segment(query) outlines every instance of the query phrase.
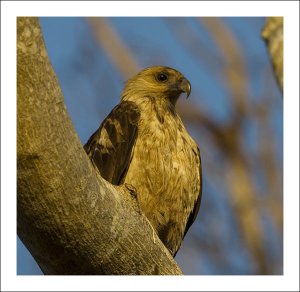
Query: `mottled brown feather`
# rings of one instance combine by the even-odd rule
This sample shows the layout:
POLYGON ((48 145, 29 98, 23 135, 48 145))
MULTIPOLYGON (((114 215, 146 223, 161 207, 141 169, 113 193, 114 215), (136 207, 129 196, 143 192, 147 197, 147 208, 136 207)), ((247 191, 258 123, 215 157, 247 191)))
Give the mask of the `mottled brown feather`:
POLYGON ((115 107, 84 146, 84 148, 91 159, 100 172, 103 178, 113 184, 118 185, 120 184, 129 165, 132 151, 138 132, 138 121, 140 117, 140 113, 138 107, 133 102, 127 101, 123 101, 115 107))
POLYGON ((186 227, 184 233, 184 237, 191 226, 194 222, 198 214, 200 208, 202 196, 202 168, 200 152, 199 148, 197 146, 197 155, 199 159, 199 168, 200 186, 200 191, 197 199, 194 206, 193 210, 190 214, 186 227))

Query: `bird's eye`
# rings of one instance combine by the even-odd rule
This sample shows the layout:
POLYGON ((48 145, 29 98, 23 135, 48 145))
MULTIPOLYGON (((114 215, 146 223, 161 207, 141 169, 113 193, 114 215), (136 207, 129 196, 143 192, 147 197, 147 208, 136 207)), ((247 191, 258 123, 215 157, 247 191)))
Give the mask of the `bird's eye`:
POLYGON ((156 77, 159 82, 164 82, 168 80, 168 77, 166 73, 159 73, 156 77))

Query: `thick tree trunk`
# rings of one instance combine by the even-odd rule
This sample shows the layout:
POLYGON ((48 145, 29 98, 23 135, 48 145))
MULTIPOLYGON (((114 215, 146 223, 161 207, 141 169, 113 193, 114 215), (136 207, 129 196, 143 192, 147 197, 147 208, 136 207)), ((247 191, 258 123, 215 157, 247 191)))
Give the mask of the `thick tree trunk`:
POLYGON ((48 57, 37 18, 17 18, 17 25, 17 212, 18 235, 29 250, 45 274, 181 274, 180 270, 171 256, 153 231, 147 220, 139 211, 134 199, 122 188, 117 189, 102 179, 94 169, 87 156, 68 116, 64 103, 62 93, 48 57))

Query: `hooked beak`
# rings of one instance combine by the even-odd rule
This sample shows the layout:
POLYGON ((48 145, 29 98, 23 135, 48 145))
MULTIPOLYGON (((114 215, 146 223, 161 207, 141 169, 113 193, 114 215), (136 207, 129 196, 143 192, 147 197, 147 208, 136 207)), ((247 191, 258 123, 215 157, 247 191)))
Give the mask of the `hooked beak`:
POLYGON ((190 94, 191 90, 191 85, 189 81, 187 79, 183 78, 180 83, 179 86, 179 88, 181 92, 185 92, 187 94, 186 98, 188 98, 190 94))

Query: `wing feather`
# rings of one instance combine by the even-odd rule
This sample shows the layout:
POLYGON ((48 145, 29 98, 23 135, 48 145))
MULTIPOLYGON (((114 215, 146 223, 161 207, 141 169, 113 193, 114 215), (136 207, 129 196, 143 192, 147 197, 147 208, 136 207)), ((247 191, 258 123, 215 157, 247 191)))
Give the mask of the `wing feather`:
POLYGON ((189 216, 186 227, 184 232, 184 236, 185 236, 188 230, 195 220, 199 211, 201 202, 202 194, 202 175, 201 162, 201 158, 199 149, 197 146, 197 154, 199 161, 199 179, 200 189, 199 194, 196 201, 193 209, 189 216))
POLYGON ((102 177, 113 184, 118 185, 120 184, 128 168, 131 158, 133 149, 138 132, 138 123, 140 116, 140 111, 135 103, 128 101, 123 101, 115 107, 84 146, 84 148, 93 163, 98 169, 102 177))

